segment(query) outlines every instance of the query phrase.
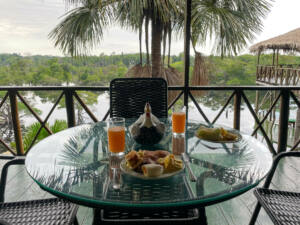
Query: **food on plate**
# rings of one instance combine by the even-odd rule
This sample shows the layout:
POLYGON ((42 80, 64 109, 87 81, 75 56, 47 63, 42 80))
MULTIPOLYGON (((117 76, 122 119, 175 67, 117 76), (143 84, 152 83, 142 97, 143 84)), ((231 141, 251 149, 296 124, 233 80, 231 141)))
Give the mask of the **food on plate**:
POLYGON ((164 171, 165 173, 169 173, 174 172, 183 168, 183 164, 182 160, 178 159, 177 160, 173 154, 171 154, 167 156, 158 160, 158 163, 162 164, 164 167, 164 171))
POLYGON ((143 152, 137 152, 133 150, 131 151, 125 156, 126 164, 130 169, 134 169, 141 165, 143 161, 143 152))
POLYGON ((159 158, 163 158, 169 155, 170 153, 168 151, 162 150, 151 151, 145 150, 141 150, 138 152, 143 152, 143 162, 146 163, 155 163, 159 158))
POLYGON ((210 141, 233 141, 237 140, 238 137, 239 136, 221 127, 219 128, 209 128, 201 126, 196 132, 196 136, 202 139, 210 141))
POLYGON ((220 130, 221 128, 221 133, 223 140, 228 141, 233 141, 237 139, 238 137, 237 135, 230 132, 226 130, 221 127, 220 130))
POLYGON ((200 127, 197 131, 196 133, 198 137, 203 139, 213 141, 217 141, 221 139, 221 132, 220 128, 212 128, 200 127))
POLYGON ((142 169, 144 176, 151 177, 156 177, 160 176, 163 172, 164 170, 162 165, 156 164, 152 164, 152 163, 150 164, 144 164, 142 167, 142 169))
POLYGON ((175 172, 183 168, 183 163, 181 159, 176 159, 174 155, 167 151, 163 150, 150 151, 148 150, 138 150, 140 151, 131 150, 125 157, 126 164, 128 168, 136 172, 141 173, 145 176, 150 177, 157 177, 164 173, 170 173, 175 172))

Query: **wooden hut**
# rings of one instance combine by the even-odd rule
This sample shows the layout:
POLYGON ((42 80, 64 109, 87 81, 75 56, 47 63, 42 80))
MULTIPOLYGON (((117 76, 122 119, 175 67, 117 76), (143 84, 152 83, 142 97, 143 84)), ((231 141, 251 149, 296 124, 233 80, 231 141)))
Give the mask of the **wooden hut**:
POLYGON ((300 69, 299 65, 292 65, 290 64, 286 65, 278 63, 279 53, 281 50, 283 53, 290 52, 300 52, 300 28, 291 31, 273 38, 260 42, 250 47, 250 52, 257 53, 258 55, 257 63, 256 80, 257 83, 262 83, 274 85, 298 85, 300 82, 300 69), (268 65, 260 65, 260 54, 266 51, 273 51, 273 57, 272 64, 268 65))
MULTIPOLYGON (((300 28, 296 29, 291 31, 284 34, 280 35, 258 43, 250 47, 250 52, 257 53, 258 57, 257 59, 256 82, 257 84, 266 85, 300 85, 300 65, 286 64, 288 65, 279 64, 279 52, 281 51, 284 53, 300 53, 300 28), (268 65, 260 65, 260 54, 267 51, 273 51, 272 64, 268 65)), ((295 129, 294 142, 298 141, 300 134, 300 110, 298 107, 295 125, 295 129)), ((256 111, 258 111, 258 99, 258 95, 256 98, 256 111)), ((272 103, 272 98, 275 98, 275 94, 269 93, 272 103)), ((295 93, 295 94, 299 96, 299 93, 295 93)))

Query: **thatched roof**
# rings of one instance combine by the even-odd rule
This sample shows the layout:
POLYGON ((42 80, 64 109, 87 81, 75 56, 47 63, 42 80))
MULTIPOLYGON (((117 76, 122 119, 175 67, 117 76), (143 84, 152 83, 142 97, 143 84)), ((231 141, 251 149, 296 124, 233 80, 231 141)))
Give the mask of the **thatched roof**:
MULTIPOLYGON (((175 69, 171 67, 166 68, 162 67, 161 72, 161 77, 164 78, 169 86, 175 86, 183 84, 183 75, 175 69)), ((151 69, 152 71, 152 69, 150 65, 143 65, 139 64, 132 67, 132 68, 128 70, 127 74, 125 74, 125 77, 139 77, 143 78, 148 77, 152 77, 151 69)), ((180 91, 169 91, 168 94, 168 104, 169 104, 176 98, 180 91)))
POLYGON ((300 27, 296 29, 291 31, 273 38, 260 42, 250 47, 250 52, 261 52, 266 50, 270 50, 277 49, 285 51, 295 51, 300 52, 300 27))

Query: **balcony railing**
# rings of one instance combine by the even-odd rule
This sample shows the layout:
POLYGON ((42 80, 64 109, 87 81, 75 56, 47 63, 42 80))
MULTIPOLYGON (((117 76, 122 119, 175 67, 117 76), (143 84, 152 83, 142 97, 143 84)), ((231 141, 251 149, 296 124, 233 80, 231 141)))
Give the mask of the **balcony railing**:
MULTIPOLYGON (((168 91, 176 91, 177 95, 168 107, 170 108, 184 95, 192 101, 205 122, 208 124, 213 124, 217 122, 220 117, 225 111, 226 107, 233 101, 233 122, 232 127, 239 130, 240 128, 241 120, 248 120, 249 118, 241 118, 242 100, 249 110, 255 122, 255 125, 252 132, 252 136, 256 135, 259 130, 271 152, 274 155, 287 149, 288 128, 290 100, 293 100, 299 109, 300 103, 293 91, 300 91, 300 87, 271 86, 267 87, 257 86, 225 86, 221 87, 213 86, 192 86, 188 87, 180 86, 170 86, 168 91), (214 119, 210 120, 199 103, 199 99, 194 96, 195 91, 209 92, 208 91, 229 93, 228 97, 214 119), (256 111, 246 94, 244 94, 249 92, 264 91, 276 91, 277 95, 275 99, 270 104, 269 108, 260 120, 256 111), (263 126, 264 123, 274 108, 280 101, 279 129, 277 150, 274 146, 263 126)), ((85 111, 92 121, 96 122, 101 120, 105 120, 109 115, 109 109, 103 118, 97 118, 85 103, 79 96, 78 92, 83 91, 102 92, 109 91, 109 87, 73 87, 0 87, 0 91, 5 93, 0 103, 0 109, 7 100, 10 106, 16 149, 12 149, 0 136, 0 143, 9 151, 14 155, 25 155, 23 145, 20 118, 18 107, 18 101, 22 102, 41 125, 32 142, 29 149, 33 146, 43 127, 50 135, 52 132, 47 125, 48 120, 62 98, 65 100, 65 109, 68 127, 72 127, 76 125, 75 118, 75 101, 77 101, 85 111), (58 91, 59 95, 45 119, 40 118, 23 96, 31 91, 40 91, 44 92, 51 91, 58 91)), ((290 150, 295 150, 299 144, 299 139, 290 150)))
POLYGON ((276 66, 264 65, 257 65, 256 77, 256 81, 268 84, 275 85, 299 85, 300 77, 300 69, 299 65, 280 65, 276 66))

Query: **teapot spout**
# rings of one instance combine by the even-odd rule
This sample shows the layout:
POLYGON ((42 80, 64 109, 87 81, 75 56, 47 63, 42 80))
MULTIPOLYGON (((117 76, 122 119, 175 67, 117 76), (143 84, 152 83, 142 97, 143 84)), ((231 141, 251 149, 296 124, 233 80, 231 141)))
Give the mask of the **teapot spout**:
POLYGON ((146 102, 144 110, 145 113, 151 113, 151 107, 149 103, 150 102, 146 102))

